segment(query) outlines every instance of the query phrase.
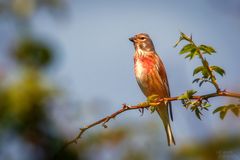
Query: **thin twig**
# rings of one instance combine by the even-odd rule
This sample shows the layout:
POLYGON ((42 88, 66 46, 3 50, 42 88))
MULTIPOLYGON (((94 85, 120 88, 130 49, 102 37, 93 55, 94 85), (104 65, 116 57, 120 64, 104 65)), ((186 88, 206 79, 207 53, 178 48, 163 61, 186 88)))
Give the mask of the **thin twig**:
MULTIPOLYGON (((77 136, 73 139, 65 143, 65 144, 61 149, 59 152, 59 153, 69 146, 70 145, 75 143, 76 145, 78 141, 81 137, 82 137, 83 133, 89 129, 100 124, 105 128, 107 128, 107 127, 106 123, 113 119, 120 114, 126 111, 131 110, 142 110, 146 109, 151 106, 156 107, 163 102, 166 102, 175 101, 179 100, 177 95, 177 97, 163 98, 159 99, 158 102, 150 103, 145 102, 135 106, 128 106, 125 104, 123 104, 123 107, 119 110, 110 115, 103 118, 85 127, 81 128, 80 127, 80 131, 77 136)), ((200 100, 204 99, 207 100, 210 98, 222 96, 228 97, 239 98, 240 100, 240 95, 239 93, 229 92, 225 90, 221 91, 204 95, 194 96, 190 97, 190 99, 195 100, 200 100)))

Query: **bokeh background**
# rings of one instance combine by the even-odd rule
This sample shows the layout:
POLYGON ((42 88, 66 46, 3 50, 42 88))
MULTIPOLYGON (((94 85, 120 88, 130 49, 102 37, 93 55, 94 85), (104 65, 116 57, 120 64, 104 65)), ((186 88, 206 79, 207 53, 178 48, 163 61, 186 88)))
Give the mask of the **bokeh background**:
MULTIPOLYGON (((189 61, 178 55, 179 48, 172 48, 178 39, 180 31, 191 34, 198 44, 204 43, 215 47, 218 53, 207 58, 211 64, 222 66, 228 74, 223 78, 217 77, 221 88, 237 92, 240 88, 239 83, 240 79, 239 70, 240 4, 239 0, 208 0, 196 1, 184 0, 180 1, 176 0, 167 1, 161 0, 103 1, 91 0, 87 1, 81 0, 0 0, 0 160, 45 160, 52 159, 66 141, 72 138, 79 132, 79 128, 89 124, 121 108, 121 104, 126 103, 132 105, 143 102, 145 98, 138 87, 133 72, 133 47, 128 38, 139 32, 148 33, 154 41, 156 50, 162 58, 166 66, 172 95, 176 96, 190 89, 196 89, 201 94, 215 91, 212 86, 205 85, 201 88, 193 84, 192 69, 199 64, 198 60, 189 61)), ((211 113, 214 108, 231 102, 237 102, 232 99, 222 98, 215 98, 210 101, 213 105, 209 112, 205 112, 201 122, 194 114, 182 107, 180 102, 173 102, 174 121, 172 125, 177 145, 173 147, 168 147, 163 127, 158 116, 147 112, 142 117, 138 111, 125 112, 115 119, 110 121, 107 130, 99 126, 88 131, 79 142, 60 152, 57 159, 76 160, 109 160, 114 159, 118 160, 199 159, 207 160, 220 159, 240 160, 240 136, 240 120, 229 113, 223 122, 218 116, 211 113)))

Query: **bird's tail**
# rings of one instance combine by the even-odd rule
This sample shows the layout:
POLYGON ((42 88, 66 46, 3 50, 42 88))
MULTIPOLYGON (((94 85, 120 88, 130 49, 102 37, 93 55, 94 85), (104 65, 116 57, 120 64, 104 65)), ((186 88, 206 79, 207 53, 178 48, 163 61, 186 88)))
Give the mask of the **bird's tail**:
POLYGON ((169 146, 171 145, 175 145, 175 141, 172 131, 170 124, 168 112, 168 107, 166 106, 161 106, 157 108, 157 111, 160 116, 160 118, 161 118, 166 132, 168 144, 169 146))

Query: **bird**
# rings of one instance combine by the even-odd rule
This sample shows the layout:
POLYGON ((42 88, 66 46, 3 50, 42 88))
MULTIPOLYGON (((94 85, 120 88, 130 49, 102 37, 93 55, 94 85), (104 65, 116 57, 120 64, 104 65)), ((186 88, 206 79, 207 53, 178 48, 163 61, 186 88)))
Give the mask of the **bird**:
MULTIPOLYGON (((134 71, 137 82, 141 90, 146 97, 150 97, 151 96, 156 95, 160 98, 165 98, 170 97, 170 92, 169 85, 165 68, 163 63, 161 59, 156 52, 154 45, 149 35, 145 33, 140 33, 128 39, 133 43, 135 49, 134 56, 134 71)), ((166 133, 168 146, 175 145, 175 141, 171 127, 169 115, 173 121, 172 111, 172 107, 171 102, 166 103, 162 102, 156 109, 156 110, 160 117, 163 123, 166 133), (170 110, 170 115, 168 114, 170 110)))

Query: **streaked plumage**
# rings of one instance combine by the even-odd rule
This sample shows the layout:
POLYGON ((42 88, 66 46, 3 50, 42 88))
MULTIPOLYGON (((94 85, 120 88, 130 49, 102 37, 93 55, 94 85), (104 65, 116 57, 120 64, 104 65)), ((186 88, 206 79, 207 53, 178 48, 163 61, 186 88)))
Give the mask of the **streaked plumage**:
MULTIPOLYGON (((134 70, 137 82, 142 91, 146 97, 148 97, 152 95, 157 95, 162 98, 166 97, 170 97, 170 93, 166 72, 163 63, 160 58, 155 51, 152 41, 148 35, 144 33, 140 33, 129 39, 134 43, 135 50, 134 59, 134 70)), ((168 112, 168 106, 169 104, 171 117, 172 119, 171 102, 167 105, 163 103, 162 104, 162 105, 157 108, 157 111, 161 118, 163 122, 166 131, 168 143, 168 145, 175 144, 175 141, 172 133, 168 112)))

